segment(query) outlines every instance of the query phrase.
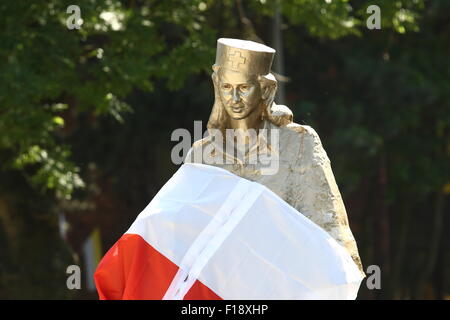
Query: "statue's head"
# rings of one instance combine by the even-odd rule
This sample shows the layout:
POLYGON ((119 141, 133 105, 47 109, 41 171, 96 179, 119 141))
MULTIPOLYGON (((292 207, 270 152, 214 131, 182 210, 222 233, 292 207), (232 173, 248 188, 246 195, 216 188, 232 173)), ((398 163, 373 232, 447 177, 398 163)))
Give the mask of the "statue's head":
POLYGON ((215 90, 215 102, 207 128, 224 128, 227 124, 228 119, 242 120, 247 118, 251 115, 263 118, 267 116, 276 92, 277 83, 270 71, 275 52, 275 50, 267 46, 255 42, 236 39, 220 38, 217 42, 216 62, 213 66, 213 72, 212 77, 215 90))

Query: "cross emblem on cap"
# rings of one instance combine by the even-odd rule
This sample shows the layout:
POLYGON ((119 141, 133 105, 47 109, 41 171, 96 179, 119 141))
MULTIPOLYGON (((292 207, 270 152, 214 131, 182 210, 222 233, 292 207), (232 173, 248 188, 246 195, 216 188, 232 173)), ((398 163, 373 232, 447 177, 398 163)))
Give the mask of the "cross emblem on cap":
POLYGON ((234 68, 239 68, 240 63, 241 64, 245 64, 246 60, 246 58, 242 56, 240 51, 234 51, 233 53, 229 53, 227 62, 228 60, 231 64, 233 69, 234 68))

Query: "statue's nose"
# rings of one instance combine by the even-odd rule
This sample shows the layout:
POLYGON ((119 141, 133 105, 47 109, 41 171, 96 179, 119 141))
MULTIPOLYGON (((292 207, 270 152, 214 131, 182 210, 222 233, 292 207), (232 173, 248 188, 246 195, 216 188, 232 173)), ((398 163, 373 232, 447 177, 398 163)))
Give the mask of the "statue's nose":
POLYGON ((233 89, 232 98, 234 103, 236 103, 240 101, 240 96, 239 96, 237 88, 235 88, 233 89))

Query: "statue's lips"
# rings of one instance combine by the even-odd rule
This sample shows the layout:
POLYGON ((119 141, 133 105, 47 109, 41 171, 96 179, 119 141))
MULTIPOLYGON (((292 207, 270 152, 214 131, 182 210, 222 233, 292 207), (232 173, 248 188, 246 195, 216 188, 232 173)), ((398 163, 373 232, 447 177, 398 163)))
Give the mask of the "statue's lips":
POLYGON ((246 108, 242 105, 233 105, 235 106, 231 106, 232 111, 236 113, 240 113, 245 110, 243 109, 246 108))

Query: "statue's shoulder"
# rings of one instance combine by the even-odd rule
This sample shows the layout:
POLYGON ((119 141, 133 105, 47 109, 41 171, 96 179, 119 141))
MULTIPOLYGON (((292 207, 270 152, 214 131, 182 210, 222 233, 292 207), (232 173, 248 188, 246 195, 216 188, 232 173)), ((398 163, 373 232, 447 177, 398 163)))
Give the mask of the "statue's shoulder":
POLYGON ((192 148, 195 148, 202 147, 207 144, 211 142, 210 136, 206 136, 208 137, 205 137, 201 139, 196 141, 192 144, 192 148))
POLYGON ((313 163, 317 163, 330 162, 327 154, 323 147, 321 140, 318 134, 314 128, 310 126, 306 125, 301 125, 293 122, 283 127, 284 129, 289 131, 291 135, 296 135, 300 141, 300 147, 299 151, 300 155, 304 160, 309 159, 313 163))
POLYGON ((190 163, 201 162, 201 159, 198 159, 198 157, 195 157, 195 153, 201 152, 200 153, 200 155, 204 147, 209 141, 208 137, 204 138, 196 141, 195 140, 191 147, 188 151, 183 161, 185 163, 190 163))
POLYGON ((293 122, 283 127, 287 130, 288 130, 293 133, 295 133, 300 137, 304 139, 309 139, 314 141, 317 143, 321 143, 320 138, 318 134, 315 129, 310 126, 306 125, 301 125, 293 122))
POLYGON ((280 105, 272 102, 270 116, 270 122, 274 125, 282 129, 286 134, 290 135, 294 134, 298 135, 303 139, 309 139, 315 141, 315 143, 321 144, 319 136, 315 130, 311 126, 305 125, 301 125, 293 122, 293 113, 290 108, 284 105, 280 105))

